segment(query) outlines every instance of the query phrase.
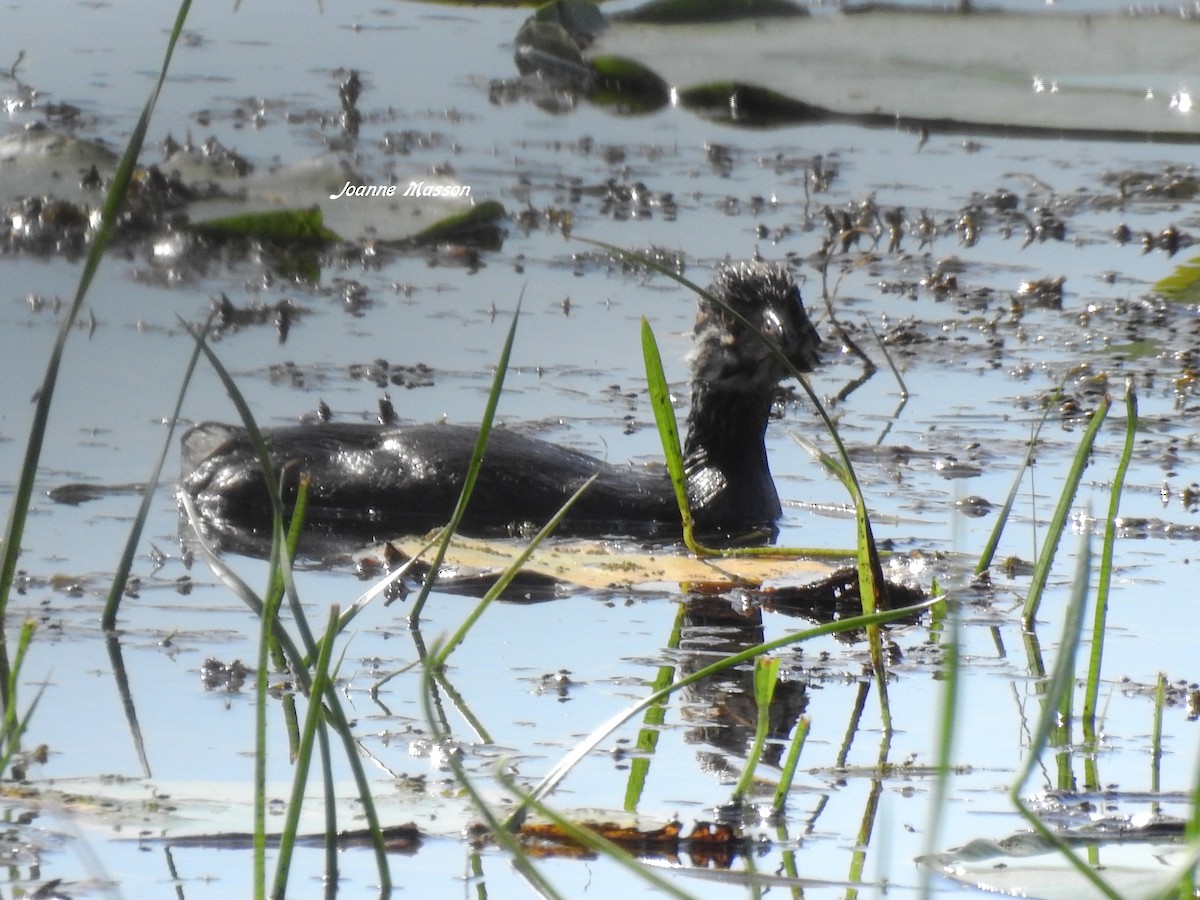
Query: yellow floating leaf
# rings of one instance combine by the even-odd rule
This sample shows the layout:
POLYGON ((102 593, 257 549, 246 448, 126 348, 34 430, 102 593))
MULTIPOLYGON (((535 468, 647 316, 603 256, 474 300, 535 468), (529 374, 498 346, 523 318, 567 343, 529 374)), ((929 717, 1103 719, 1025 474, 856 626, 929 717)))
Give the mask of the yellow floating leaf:
MULTIPOLYGON (((792 584, 818 580, 831 574, 835 568, 825 561, 801 557, 787 558, 739 557, 698 558, 675 547, 664 547, 661 552, 647 552, 642 548, 611 541, 572 541, 540 546, 523 567, 523 571, 586 588, 648 588, 669 584, 704 585, 716 590, 744 585, 759 585, 769 581, 785 581, 792 584)), ((524 547, 515 541, 474 539, 455 536, 445 558, 445 565, 472 571, 475 575, 498 574, 511 565, 524 547)), ((392 541, 390 546, 405 558, 410 558, 425 546, 427 538, 412 537, 392 541)))

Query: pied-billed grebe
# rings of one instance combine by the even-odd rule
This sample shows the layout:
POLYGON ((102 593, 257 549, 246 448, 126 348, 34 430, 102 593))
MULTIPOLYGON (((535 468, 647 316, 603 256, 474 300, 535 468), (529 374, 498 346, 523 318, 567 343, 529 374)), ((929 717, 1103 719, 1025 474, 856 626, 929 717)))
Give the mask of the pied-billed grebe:
MULTIPOLYGON (((456 504, 477 436, 476 428, 441 424, 389 426, 368 424, 317 423, 263 430, 274 467, 284 472, 284 502, 293 498, 300 473, 311 475, 308 523, 328 535, 381 538, 421 532, 445 523, 456 504)), ((737 537, 756 530, 772 534, 781 509, 768 464, 764 438, 776 386, 787 371, 769 346, 720 308, 702 299, 694 330, 692 398, 684 449, 690 505, 701 535, 737 537)), ((497 534, 544 524, 588 477, 599 476, 559 525, 562 534, 666 537, 680 533, 679 513, 665 469, 614 465, 578 452, 499 428, 492 431, 480 475, 461 527, 468 534, 497 534)), ((244 428, 206 422, 189 430, 182 439, 182 486, 215 532, 261 533, 269 522, 269 496, 251 443, 244 428)), ((799 371, 810 371, 817 362, 820 339, 805 313, 795 280, 779 266, 758 262, 722 266, 711 289, 772 342, 799 371)))

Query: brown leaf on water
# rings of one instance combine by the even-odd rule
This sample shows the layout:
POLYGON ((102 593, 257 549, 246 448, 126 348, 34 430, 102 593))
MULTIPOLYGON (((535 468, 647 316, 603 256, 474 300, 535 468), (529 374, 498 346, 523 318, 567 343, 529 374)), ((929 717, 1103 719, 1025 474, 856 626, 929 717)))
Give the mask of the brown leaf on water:
MULTIPOLYGON (((664 860, 678 865, 681 853, 687 853, 694 866, 706 868, 728 868, 743 847, 743 840, 731 826, 697 821, 689 835, 683 836, 683 826, 678 822, 670 822, 660 827, 646 829, 609 821, 580 821, 576 825, 610 841, 637 858, 664 860)), ((562 828, 552 823, 537 823, 523 825, 519 833, 531 855, 542 858, 592 859, 597 854, 562 828)))

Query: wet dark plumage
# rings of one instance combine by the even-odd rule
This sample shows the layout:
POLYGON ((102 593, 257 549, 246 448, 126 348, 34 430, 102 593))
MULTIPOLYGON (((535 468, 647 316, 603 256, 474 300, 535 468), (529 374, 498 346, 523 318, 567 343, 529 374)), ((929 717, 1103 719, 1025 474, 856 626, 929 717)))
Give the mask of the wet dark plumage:
MULTIPOLYGON (((755 531, 772 534, 781 510, 763 442, 777 384, 788 372, 772 347, 751 331, 759 330, 798 371, 809 371, 817 364, 820 340, 806 315, 794 279, 778 266, 759 262, 722 266, 711 289, 753 327, 702 299, 694 330, 692 397, 684 449, 690 505, 700 533, 729 539, 755 531)), ((274 466, 284 472, 285 502, 292 498, 301 472, 311 475, 308 523, 322 532, 356 538, 387 538, 444 525, 456 504, 476 438, 477 428, 451 425, 385 425, 318 422, 263 431, 274 466)), ((587 477, 599 476, 559 527, 562 534, 667 537, 679 534, 679 514, 665 468, 610 464, 570 449, 498 428, 492 431, 483 466, 462 527, 472 534, 504 533, 544 524, 587 477)), ((244 428, 204 422, 183 435, 181 490, 191 496, 207 525, 214 531, 265 532, 270 520, 269 495, 244 428)))

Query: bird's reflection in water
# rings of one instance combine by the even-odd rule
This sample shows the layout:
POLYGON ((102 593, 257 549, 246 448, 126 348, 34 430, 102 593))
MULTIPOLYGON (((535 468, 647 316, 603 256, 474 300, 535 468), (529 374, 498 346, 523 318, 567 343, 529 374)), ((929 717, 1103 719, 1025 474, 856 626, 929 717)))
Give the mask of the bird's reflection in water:
MULTIPOLYGON (((680 636, 680 676, 687 676, 728 657, 767 641, 763 617, 784 615, 820 623, 849 618, 861 614, 861 602, 854 570, 841 570, 814 584, 801 587, 722 594, 691 593, 687 596, 680 636)), ((759 718, 754 689, 754 661, 749 661, 705 679, 685 689, 682 716, 690 726, 685 740, 712 748, 700 753, 704 767, 721 778, 737 779, 742 766, 730 762, 731 758, 744 759, 752 746, 759 718)), ((768 714, 768 740, 760 763, 778 768, 793 728, 808 706, 808 680, 798 667, 783 665, 768 714)), ((891 583, 887 585, 889 601, 893 607, 913 605, 925 599, 923 592, 913 587, 891 583)), ((861 630, 837 633, 836 639, 844 643, 856 643, 866 637, 861 630)), ((795 648, 784 651, 795 656, 795 648)))
MULTIPOLYGON (((683 719, 691 724, 686 737, 689 743, 703 744, 720 752, 702 752, 701 757, 706 768, 721 776, 737 777, 739 770, 727 762, 726 755, 744 759, 753 741, 759 716, 754 694, 754 662, 749 661, 698 682, 685 691, 682 713, 683 719)), ((680 642, 682 654, 681 675, 690 675, 722 659, 765 641, 762 606, 741 603, 738 598, 722 595, 691 594, 687 600, 680 642)), ((774 692, 769 713, 769 742, 764 749, 762 764, 778 766, 789 733, 808 705, 807 685, 802 681, 781 679, 774 692)))

